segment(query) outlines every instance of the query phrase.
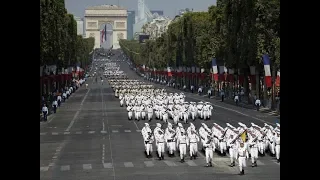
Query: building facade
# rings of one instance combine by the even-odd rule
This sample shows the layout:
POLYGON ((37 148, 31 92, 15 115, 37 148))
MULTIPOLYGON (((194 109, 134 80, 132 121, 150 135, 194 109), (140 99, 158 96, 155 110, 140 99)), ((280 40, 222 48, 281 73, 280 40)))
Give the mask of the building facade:
MULTIPOLYGON (((103 5, 99 6, 88 7, 85 11, 86 33, 86 37, 95 37, 95 44, 94 48, 98 48, 102 47, 102 42, 107 44, 116 49, 120 49, 119 40, 122 39, 127 39, 127 9, 113 5, 103 5), (101 33, 105 26, 106 25, 112 29, 107 28, 107 42, 105 41, 103 42, 102 39, 101 33)), ((110 47, 105 47, 108 48, 110 47)))
POLYGON ((83 36, 84 34, 84 22, 82 18, 78 17, 74 17, 75 21, 76 19, 77 27, 77 35, 79 35, 83 36))
POLYGON ((135 16, 135 11, 127 11, 128 16, 127 19, 127 38, 128 40, 132 40, 134 36, 133 37, 134 33, 133 28, 134 28, 135 20, 136 19, 135 16))

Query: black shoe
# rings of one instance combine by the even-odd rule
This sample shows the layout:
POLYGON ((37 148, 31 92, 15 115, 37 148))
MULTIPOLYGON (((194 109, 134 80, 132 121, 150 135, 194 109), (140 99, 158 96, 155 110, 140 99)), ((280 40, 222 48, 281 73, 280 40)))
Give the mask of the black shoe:
POLYGON ((280 163, 280 160, 278 158, 277 163, 280 163))
POLYGON ((162 156, 162 160, 164 160, 164 156, 162 156))
POLYGON ((180 162, 183 163, 183 159, 181 159, 180 162))
POLYGON ((193 157, 191 155, 190 159, 191 161, 193 157))
POLYGON ((232 163, 228 166, 233 167, 234 167, 234 165, 232 163))
POLYGON ((161 160, 161 157, 159 157, 159 160, 161 160))
POLYGON ((210 167, 212 167, 212 163, 210 162, 209 166, 210 164, 210 167))
POLYGON ((196 155, 194 155, 193 158, 196 159, 196 155))
POLYGON ((242 170, 242 175, 244 175, 244 170, 242 170))

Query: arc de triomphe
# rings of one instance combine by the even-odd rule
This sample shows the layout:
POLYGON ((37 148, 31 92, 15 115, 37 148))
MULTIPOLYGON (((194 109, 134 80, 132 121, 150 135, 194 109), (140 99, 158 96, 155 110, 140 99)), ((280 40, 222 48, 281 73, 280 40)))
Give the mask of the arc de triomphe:
POLYGON ((103 5, 99 6, 95 6, 86 8, 85 13, 85 23, 86 37, 95 37, 95 48, 100 48, 101 42, 101 31, 106 23, 109 28, 111 27, 113 31, 107 29, 107 36, 110 46, 113 45, 113 49, 117 49, 120 48, 119 43, 119 39, 127 39, 127 10, 123 8, 119 7, 115 5, 103 5), (108 37, 109 34, 109 39, 108 37))

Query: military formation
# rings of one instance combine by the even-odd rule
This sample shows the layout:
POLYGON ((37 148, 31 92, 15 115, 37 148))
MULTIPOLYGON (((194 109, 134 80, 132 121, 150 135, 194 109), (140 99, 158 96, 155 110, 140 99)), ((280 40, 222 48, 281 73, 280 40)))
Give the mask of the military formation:
POLYGON ((246 160, 250 158, 252 167, 257 167, 257 159, 267 153, 276 157, 278 164, 280 161, 280 123, 276 127, 266 124, 262 127, 253 123, 248 127, 240 121, 237 128, 226 122, 226 128, 224 128, 214 122, 211 127, 202 122, 198 130, 192 122, 198 119, 209 120, 212 116, 213 106, 208 102, 186 102, 184 93, 167 93, 165 89, 157 89, 151 84, 137 80, 128 79, 116 64, 109 64, 109 72, 114 75, 107 80, 115 92, 115 97, 119 98, 120 106, 125 106, 128 112, 128 120, 143 120, 150 121, 154 118, 161 121, 163 125, 156 123, 156 127, 152 130, 147 122, 141 131, 146 155, 148 158, 152 157, 154 146, 159 160, 163 160, 165 152, 168 152, 170 158, 179 153, 181 163, 184 163, 188 155, 190 159, 196 159, 198 154, 198 149, 202 150, 205 154, 207 167, 212 167, 213 152, 216 152, 222 156, 229 154, 231 167, 235 166, 235 161, 238 160, 240 175, 244 175, 244 167, 246 167, 246 160), (168 120, 173 119, 172 124, 168 120))

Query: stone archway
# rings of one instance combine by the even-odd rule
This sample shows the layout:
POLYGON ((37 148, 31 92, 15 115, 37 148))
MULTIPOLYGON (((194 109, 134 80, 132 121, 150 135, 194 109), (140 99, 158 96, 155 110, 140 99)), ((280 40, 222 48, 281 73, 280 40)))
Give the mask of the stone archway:
POLYGON ((127 10, 123 8, 112 5, 104 5, 100 6, 89 7, 85 11, 86 33, 86 37, 95 37, 95 48, 99 48, 101 47, 106 48, 110 48, 112 45, 114 49, 120 48, 119 39, 127 39, 127 10), (107 24, 107 40, 102 43, 101 38, 101 31, 107 24))

